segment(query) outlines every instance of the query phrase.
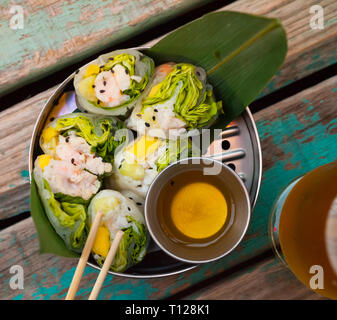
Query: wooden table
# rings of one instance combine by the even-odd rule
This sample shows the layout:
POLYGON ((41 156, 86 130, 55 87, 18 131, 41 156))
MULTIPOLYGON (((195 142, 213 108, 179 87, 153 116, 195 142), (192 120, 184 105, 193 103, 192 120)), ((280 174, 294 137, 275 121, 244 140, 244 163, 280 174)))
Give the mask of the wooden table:
MULTIPOLYGON (((234 1, 222 8, 220 1, 184 0, 94 1, 34 1, 15 1, 23 6, 25 15, 25 25, 23 30, 9 30, 8 22, 11 17, 9 0, 1 7, 0 40, 0 92, 1 97, 0 133, 0 299, 61 299, 65 297, 76 266, 76 261, 49 255, 39 255, 38 240, 32 220, 29 216, 30 205, 29 194, 28 161, 29 142, 37 116, 59 79, 64 78, 82 62, 104 50, 118 47, 122 42, 124 47, 148 42, 177 26, 210 11, 218 9, 239 11, 279 18, 286 29, 289 49, 285 63, 251 107, 261 139, 263 155, 263 180, 259 197, 248 232, 240 246, 229 256, 213 263, 206 264, 186 273, 161 279, 139 280, 108 276, 98 298, 103 299, 163 299, 167 298, 220 299, 323 299, 302 285, 273 255, 268 234, 268 221, 272 205, 278 194, 292 179, 321 165, 337 159, 337 77, 336 73, 337 53, 337 2, 333 0, 323 0, 318 2, 324 9, 324 30, 312 30, 309 24, 311 15, 308 9, 318 1, 310 0, 242 0, 234 1), (12 290, 9 285, 10 269, 15 264, 24 268, 24 290, 12 290), (34 89, 34 95, 27 98, 27 86, 34 89)), ((87 299, 98 273, 94 269, 86 267, 77 299, 87 299)))

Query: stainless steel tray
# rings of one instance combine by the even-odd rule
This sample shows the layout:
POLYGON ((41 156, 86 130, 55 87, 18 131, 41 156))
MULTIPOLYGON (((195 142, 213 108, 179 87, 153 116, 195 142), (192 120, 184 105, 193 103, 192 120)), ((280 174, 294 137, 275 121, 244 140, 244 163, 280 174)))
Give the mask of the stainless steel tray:
MULTIPOLYGON (((214 152, 212 155, 208 150, 205 154, 221 160, 232 168, 241 178, 244 182, 250 195, 252 206, 254 208, 258 195, 261 181, 262 171, 262 156, 260 143, 258 134, 254 120, 248 107, 247 107, 243 114, 226 127, 211 145, 214 152)), ((30 146, 29 161, 29 167, 30 179, 32 174, 34 161, 41 151, 39 145, 39 140, 40 134, 46 123, 60 115, 73 112, 77 108, 73 83, 74 74, 72 74, 56 89, 43 108, 39 116, 35 125, 30 146)), ((149 278, 162 277, 181 273, 196 267, 196 265, 192 265, 178 261, 166 254, 161 250, 151 241, 148 253, 142 262, 127 270, 127 273, 121 273, 109 272, 112 274, 125 277, 140 278, 149 278)), ((93 268, 100 269, 93 259, 87 263, 93 268)))

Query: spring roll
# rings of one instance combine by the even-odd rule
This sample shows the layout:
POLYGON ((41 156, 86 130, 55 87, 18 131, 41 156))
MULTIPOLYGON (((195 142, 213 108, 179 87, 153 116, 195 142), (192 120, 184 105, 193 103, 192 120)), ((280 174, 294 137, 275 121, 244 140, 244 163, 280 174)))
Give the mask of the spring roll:
POLYGON ((182 63, 177 64, 173 63, 168 63, 157 67, 152 81, 144 93, 142 99, 138 102, 131 115, 126 122, 127 127, 131 129, 136 130, 139 134, 171 139, 181 136, 199 134, 199 129, 208 127, 213 124, 222 108, 222 101, 216 102, 213 93, 212 86, 207 83, 206 74, 205 70, 192 64, 182 63))
POLYGON ((127 145, 117 153, 113 167, 113 174, 107 178, 107 185, 111 188, 120 191, 127 190, 131 191, 144 198, 151 184, 160 171, 161 171, 170 164, 180 159, 186 158, 194 155, 198 155, 199 150, 194 147, 189 139, 173 140, 168 140, 147 136, 141 136, 127 145))
POLYGON ((86 238, 85 224, 87 216, 87 208, 91 199, 101 188, 103 177, 112 173, 112 167, 115 149, 123 142, 115 139, 114 133, 124 125, 112 118, 107 118, 77 113, 72 113, 56 119, 46 126, 41 135, 40 146, 44 153, 35 160, 33 173, 38 189, 39 195, 48 218, 58 235, 62 238, 69 249, 79 253, 82 249, 86 238))
POLYGON ((148 84, 154 72, 154 64, 153 60, 136 50, 130 49, 114 51, 100 56, 95 60, 81 68, 74 78, 74 85, 79 109, 83 111, 85 110, 91 113, 105 115, 124 115, 135 106, 142 93, 148 84))
POLYGON ((102 190, 93 198, 89 206, 88 212, 89 216, 89 225, 91 225, 98 211, 102 211, 104 215, 101 224, 98 229, 92 250, 93 257, 101 267, 102 266, 109 251, 112 242, 118 230, 122 230, 124 234, 117 250, 116 255, 110 268, 111 271, 118 272, 123 272, 128 268, 142 261, 146 253, 149 241, 149 237, 145 225, 145 220, 142 213, 135 202, 124 196, 119 192, 111 190, 102 190))

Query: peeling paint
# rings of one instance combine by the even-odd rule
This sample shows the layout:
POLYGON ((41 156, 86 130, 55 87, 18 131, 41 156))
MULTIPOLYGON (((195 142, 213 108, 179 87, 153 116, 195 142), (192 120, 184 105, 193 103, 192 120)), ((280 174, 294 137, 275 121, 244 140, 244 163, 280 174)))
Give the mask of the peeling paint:
POLYGON ((27 81, 34 80, 68 65, 77 62, 110 46, 146 30, 150 27, 166 21, 169 17, 178 15, 183 12, 211 1, 209 0, 176 0, 164 1, 150 0, 128 1, 121 0, 110 2, 99 0, 94 2, 84 1, 60 1, 47 5, 42 5, 37 2, 32 2, 29 7, 23 0, 18 0, 15 4, 23 6, 25 15, 24 28, 17 30, 9 29, 9 21, 11 17, 7 8, 11 5, 11 0, 5 0, 3 6, 4 15, 0 16, 0 39, 4 40, 4 45, 0 45, 0 93, 4 93, 27 81), (20 69, 20 80, 16 75, 20 69), (11 42, 11 46, 6 45, 11 42))

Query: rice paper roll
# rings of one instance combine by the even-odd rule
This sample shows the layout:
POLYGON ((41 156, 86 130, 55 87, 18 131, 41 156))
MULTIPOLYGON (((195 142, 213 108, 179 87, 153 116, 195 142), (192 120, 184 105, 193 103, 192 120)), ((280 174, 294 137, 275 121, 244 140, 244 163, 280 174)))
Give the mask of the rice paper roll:
POLYGON ((79 69, 78 73, 74 76, 74 84, 78 107, 82 111, 87 111, 94 114, 107 115, 124 115, 135 106, 141 95, 148 84, 154 72, 154 64, 153 60, 140 52, 132 49, 124 49, 111 52, 100 56, 93 61, 79 69))
POLYGON ((53 227, 69 249, 79 253, 82 249, 86 238, 85 224, 87 216, 87 208, 92 197, 100 190, 103 178, 111 173, 115 150, 124 141, 115 139, 115 132, 124 125, 113 118, 101 117, 78 113, 73 113, 57 118, 46 126, 41 135, 40 142, 41 149, 46 152, 35 159, 33 174, 38 188, 39 195, 48 218, 53 227))
MULTIPOLYGON (((34 170, 33 172, 39 195, 47 217, 56 232, 63 240, 67 248, 75 252, 81 252, 87 238, 86 225, 88 200, 83 199, 80 197, 73 197, 60 193, 54 194, 51 189, 49 182, 45 178, 43 174, 43 167, 41 168, 41 162, 45 161, 44 157, 39 156, 35 161, 34 170)), ((100 183, 98 180, 98 190, 100 187, 100 183)))
POLYGON ((139 134, 171 139, 174 139, 180 136, 199 134, 199 129, 208 127, 214 123, 222 109, 222 101, 216 102, 211 85, 207 83, 206 74, 205 70, 192 64, 182 63, 177 64, 173 63, 167 63, 157 67, 152 81, 144 93, 142 99, 138 102, 131 115, 126 122, 127 127, 131 129, 136 130, 139 134))
MULTIPOLYGON (((113 167, 113 174, 106 179, 107 185, 111 188, 123 192, 127 190, 145 198, 147 192, 151 184, 160 171, 161 171, 171 163, 195 155, 199 155, 199 151, 192 144, 189 139, 169 140, 147 136, 141 136, 127 145, 117 153, 113 167)), ((138 201, 142 205, 142 201, 138 201)))
POLYGON ((93 198, 89 206, 89 225, 91 226, 98 211, 102 211, 104 215, 102 219, 101 224, 98 229, 95 240, 93 245, 92 252, 94 258, 101 267, 104 263, 105 259, 118 230, 122 230, 124 234, 118 248, 114 259, 110 268, 111 271, 118 272, 122 272, 134 265, 142 261, 146 254, 149 241, 149 236, 146 229, 144 216, 140 210, 134 202, 117 191, 109 190, 102 190, 93 198))

